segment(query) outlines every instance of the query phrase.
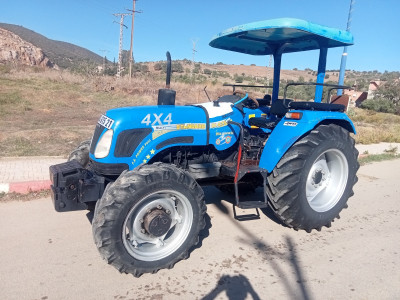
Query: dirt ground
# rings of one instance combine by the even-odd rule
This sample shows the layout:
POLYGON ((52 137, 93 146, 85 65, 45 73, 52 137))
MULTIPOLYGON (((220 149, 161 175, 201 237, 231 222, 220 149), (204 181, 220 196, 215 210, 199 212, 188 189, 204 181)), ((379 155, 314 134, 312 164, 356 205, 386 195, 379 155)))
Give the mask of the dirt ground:
MULTIPOLYGON (((355 189, 355 196, 349 200, 349 206, 333 224, 331 228, 309 234, 284 227, 272 216, 269 210, 262 212, 259 220, 240 222, 232 218, 232 209, 225 195, 211 187, 206 189, 206 198, 208 205, 208 226, 202 237, 201 245, 192 251, 190 258, 180 262, 171 270, 163 270, 153 275, 144 275, 139 278, 121 274, 101 260, 92 239, 91 228, 85 212, 55 213, 50 198, 27 201, 14 201, 0 204, 0 287, 0 299, 400 299, 400 227, 399 223, 400 209, 399 195, 400 159, 362 166, 359 172, 359 181, 355 189)), ((263 190, 259 190, 250 197, 261 196, 263 190)))

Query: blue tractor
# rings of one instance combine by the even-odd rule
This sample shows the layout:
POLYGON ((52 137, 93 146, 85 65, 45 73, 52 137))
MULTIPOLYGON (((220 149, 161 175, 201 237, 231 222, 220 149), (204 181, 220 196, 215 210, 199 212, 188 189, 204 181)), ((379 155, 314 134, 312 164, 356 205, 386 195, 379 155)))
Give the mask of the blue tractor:
POLYGON ((274 55, 274 75, 272 95, 267 94, 261 99, 255 99, 246 92, 249 86, 233 85, 233 93, 205 103, 175 107, 175 91, 169 88, 170 68, 170 57, 168 53, 167 88, 159 90, 157 106, 128 107, 111 109, 99 118, 91 141, 80 145, 71 155, 68 162, 51 166, 52 198, 56 211, 94 210, 92 225, 95 243, 102 257, 120 271, 138 276, 144 273, 153 273, 164 268, 172 268, 179 260, 187 258, 190 250, 199 242, 199 233, 205 226, 206 207, 201 186, 213 185, 234 195, 234 207, 255 209, 269 207, 284 224, 297 230, 302 229, 308 232, 330 226, 332 222, 347 205, 348 198, 353 195, 353 186, 357 182, 358 156, 351 133, 355 133, 355 128, 345 112, 345 106, 322 101, 323 88, 344 89, 349 87, 324 84, 327 48, 353 45, 353 37, 349 32, 318 25, 302 20, 285 18, 251 23, 231 28, 215 36, 210 43, 212 47, 254 55, 274 55), (307 102, 294 101, 286 98, 287 88, 298 83, 288 84, 284 89, 283 98, 278 97, 282 54, 319 49, 317 83, 299 83, 315 85, 315 100, 307 102), (264 188, 264 198, 241 202, 240 191, 253 190, 258 187, 264 188))

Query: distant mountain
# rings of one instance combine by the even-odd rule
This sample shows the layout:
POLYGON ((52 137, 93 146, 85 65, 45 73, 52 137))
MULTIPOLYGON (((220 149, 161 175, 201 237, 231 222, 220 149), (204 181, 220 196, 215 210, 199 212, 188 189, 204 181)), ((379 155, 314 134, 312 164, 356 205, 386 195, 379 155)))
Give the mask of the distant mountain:
POLYGON ((37 47, 42 49, 43 52, 50 60, 61 68, 75 69, 90 65, 101 65, 103 62, 103 58, 90 50, 75 45, 70 43, 48 39, 44 36, 22 26, 4 23, 0 23, 0 27, 5 29, 17 35, 26 41, 37 47))

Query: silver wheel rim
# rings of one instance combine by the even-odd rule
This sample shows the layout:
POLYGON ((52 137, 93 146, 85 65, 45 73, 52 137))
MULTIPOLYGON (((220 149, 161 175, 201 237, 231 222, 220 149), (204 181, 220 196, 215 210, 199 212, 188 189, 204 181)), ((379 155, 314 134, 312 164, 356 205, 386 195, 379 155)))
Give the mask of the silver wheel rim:
POLYGON ((142 199, 139 204, 134 206, 128 213, 123 225, 122 236, 123 242, 126 249, 130 255, 139 260, 146 261, 153 261, 162 259, 173 253, 184 243, 188 236, 193 222, 193 213, 191 204, 187 197, 177 191, 167 190, 163 190, 151 194, 142 199), (171 224, 167 232, 161 236, 156 237, 147 232, 144 228, 143 221, 148 213, 154 210, 163 211, 171 218, 171 224))
POLYGON ((306 188, 306 195, 308 203, 313 210, 319 212, 326 212, 333 208, 340 200, 346 187, 348 179, 348 173, 349 169, 347 160, 344 154, 339 149, 329 149, 322 153, 314 162, 307 177, 306 188))

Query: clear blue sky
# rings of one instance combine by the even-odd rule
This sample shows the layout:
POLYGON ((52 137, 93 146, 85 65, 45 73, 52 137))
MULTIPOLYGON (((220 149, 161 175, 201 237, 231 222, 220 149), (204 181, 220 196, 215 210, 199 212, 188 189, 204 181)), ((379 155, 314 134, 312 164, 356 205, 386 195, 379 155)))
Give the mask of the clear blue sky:
MULTIPOLYGON (((138 0, 135 8, 144 12, 135 16, 134 57, 136 61, 152 61, 165 59, 165 51, 170 50, 173 59, 192 58, 192 40, 197 40, 195 61, 211 63, 222 62, 228 64, 247 64, 268 65, 268 57, 249 56, 212 48, 207 44, 214 35, 230 27, 250 22, 283 17, 299 18, 330 27, 346 28, 350 0, 250 0, 246 1, 230 0, 205 0, 201 1, 183 0, 138 0)), ((112 22, 119 21, 112 13, 126 12, 126 8, 132 8, 132 0, 71 0, 67 1, 55 0, 0 0, 0 22, 21 25, 53 39, 73 43, 86 48, 103 56, 99 50, 108 50, 107 57, 111 60, 118 57, 119 25, 112 22)), ((400 47, 400 0, 356 0, 351 30, 355 38, 355 45, 349 48, 349 54, 347 62, 347 69, 363 70, 400 71, 399 51, 400 47)), ((307 54, 290 54, 283 57, 283 68, 288 69, 296 68, 300 69, 309 68, 316 69, 318 55, 315 51, 307 54)), ((327 69, 339 69, 342 49, 330 49, 327 69)), ((129 28, 124 30, 124 49, 129 49, 131 19, 127 17, 125 23, 129 28)))

